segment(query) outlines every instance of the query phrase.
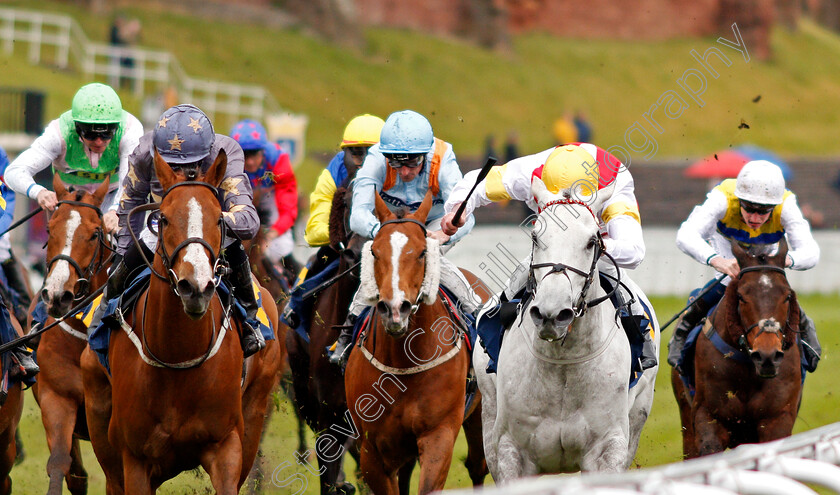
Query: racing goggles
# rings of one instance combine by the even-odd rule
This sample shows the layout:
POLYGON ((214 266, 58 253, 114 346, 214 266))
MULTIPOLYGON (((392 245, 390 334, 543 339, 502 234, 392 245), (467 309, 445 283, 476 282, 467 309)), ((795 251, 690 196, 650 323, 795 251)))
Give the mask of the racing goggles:
POLYGON ((742 207, 746 213, 752 214, 765 215, 771 213, 775 207, 775 205, 769 205, 754 203, 742 200, 740 202, 741 209, 742 207))
POLYGON ((421 166, 423 163, 425 158, 425 154, 383 154, 388 161, 390 166, 395 169, 406 167, 412 169, 421 166))
POLYGON ((76 130, 79 136, 86 140, 93 141, 97 139, 101 139, 104 141, 112 140, 118 128, 119 124, 115 123, 109 123, 105 124, 99 123, 82 123, 76 122, 76 130))

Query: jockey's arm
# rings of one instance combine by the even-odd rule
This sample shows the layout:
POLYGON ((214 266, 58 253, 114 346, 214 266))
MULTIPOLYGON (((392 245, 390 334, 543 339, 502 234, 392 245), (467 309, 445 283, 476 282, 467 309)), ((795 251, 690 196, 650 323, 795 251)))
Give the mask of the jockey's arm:
POLYGON ((130 156, 127 176, 123 183, 122 197, 117 198, 118 208, 117 212, 119 219, 119 233, 117 237, 118 244, 117 253, 123 256, 133 241, 129 229, 132 229, 139 237, 144 225, 144 215, 138 213, 129 219, 128 215, 133 208, 147 203, 151 188, 151 176, 152 160, 150 156, 151 133, 149 133, 130 156))
POLYGON ((384 184, 386 167, 385 160, 381 154, 375 155, 369 151, 364 163, 354 179, 352 206, 350 220, 350 229, 363 237, 373 238, 379 230, 380 223, 374 213, 375 209, 375 196, 384 184))
POLYGON ((329 244, 329 222, 331 209, 333 198, 337 188, 331 173, 325 169, 319 177, 316 186, 310 196, 310 215, 305 228, 304 238, 310 246, 321 246, 329 244))
POLYGON ((785 201, 782 208, 781 221, 789 245, 788 258, 788 267, 797 270, 806 270, 814 267, 820 259, 820 249, 811 232, 810 227, 798 206, 795 195, 791 194, 785 201))
POLYGON ((679 249, 699 262, 705 265, 710 265, 712 258, 720 255, 716 250, 707 240, 714 234, 718 220, 724 217, 727 207, 727 199, 725 195, 714 188, 708 195, 703 204, 695 207, 689 216, 681 225, 677 233, 676 244, 679 249))
POLYGON ((227 166, 224 179, 220 185, 220 197, 224 198, 222 206, 223 214, 227 227, 235 234, 229 237, 235 237, 241 240, 246 240, 254 238, 259 230, 260 226, 259 216, 253 203, 253 195, 248 176, 244 173, 244 153, 235 141, 231 138, 217 134, 216 140, 227 153, 227 166))
POLYGON ((645 254, 645 246, 642 232, 640 216, 634 192, 634 182, 631 174, 625 169, 617 174, 611 197, 604 202, 600 212, 601 219, 606 227, 607 236, 604 240, 607 253, 612 256, 620 267, 634 269, 643 261, 645 254))
POLYGON ((18 193, 26 195, 37 202, 39 192, 48 190, 34 181, 33 176, 50 166, 63 152, 63 141, 59 132, 58 120, 48 125, 44 133, 35 140, 29 148, 21 153, 9 166, 5 173, 4 179, 8 186, 18 193))
MULTIPOLYGON (((441 164, 438 176, 440 189, 440 196, 444 201, 444 211, 447 212, 446 205, 456 189, 464 182, 464 178, 458 165, 453 151, 449 148, 443 158, 441 164)), ((446 243, 451 245, 456 243, 471 231, 475 224, 475 219, 471 211, 465 211, 462 215, 461 221, 465 223, 459 227, 458 231, 453 234, 444 233, 449 237, 446 243)), ((475 184, 475 176, 471 182, 475 184)))
POLYGON ((272 170, 274 177, 273 191, 274 193, 272 199, 277 212, 277 219, 270 228, 278 235, 281 235, 290 229, 294 224, 298 215, 298 199, 296 179, 292 170, 288 154, 283 152, 272 170))

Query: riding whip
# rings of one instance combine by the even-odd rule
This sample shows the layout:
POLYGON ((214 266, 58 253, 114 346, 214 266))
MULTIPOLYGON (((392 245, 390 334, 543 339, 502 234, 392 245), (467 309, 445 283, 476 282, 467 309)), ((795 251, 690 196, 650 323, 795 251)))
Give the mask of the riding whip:
POLYGON ((660 327, 660 331, 664 330, 672 323, 677 319, 695 303, 696 301, 709 292, 717 285, 722 282, 722 281, 726 276, 725 274, 721 274, 715 278, 715 282, 713 283, 703 290, 682 309, 673 316, 670 320, 660 327))
POLYGON ((23 217, 12 224, 4 231, 0 235, 1 236, 14 229, 27 221, 35 215, 43 210, 42 206, 38 206, 37 208, 29 212, 23 217))
POLYGON ((484 180, 492 167, 496 164, 497 160, 494 156, 488 156, 485 164, 479 173, 474 184, 469 192, 466 196, 457 210, 452 222, 454 226, 459 223, 467 202, 467 201, 474 191, 480 182, 484 180))

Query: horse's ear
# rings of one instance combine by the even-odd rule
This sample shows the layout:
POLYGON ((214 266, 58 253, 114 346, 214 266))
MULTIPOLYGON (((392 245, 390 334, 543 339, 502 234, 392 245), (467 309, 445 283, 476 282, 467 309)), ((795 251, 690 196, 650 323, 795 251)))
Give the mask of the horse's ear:
POLYGON ((62 200, 64 196, 67 196, 67 191, 62 180, 61 181, 60 175, 56 173, 53 177, 53 189, 57 196, 58 200, 62 200))
POLYGON ((228 162, 226 153, 224 149, 220 149, 219 153, 211 167, 207 171, 204 177, 204 181, 215 187, 219 186, 224 178, 228 162))
MULTIPOLYGON (((103 180, 103 181, 96 189, 93 194, 94 201, 94 205, 98 207, 101 206, 103 200, 108 191, 110 184, 110 175, 103 180)), ((119 202, 119 197, 115 199, 119 202)))
POLYGON ((376 190, 373 191, 375 203, 375 213, 378 219, 381 223, 393 215, 387 205, 376 190))
POLYGON ((607 199, 611 198, 616 186, 616 180, 613 180, 609 185, 599 190, 596 190, 595 195, 594 201, 590 202, 592 200, 586 200, 583 198, 578 198, 587 202, 588 205, 593 212, 598 212, 603 204, 607 199))
POLYGON ((771 264, 784 268, 785 266, 787 254, 789 250, 788 248, 788 244, 785 237, 782 237, 778 244, 778 250, 776 255, 774 255, 770 261, 771 264))
POLYGON ((432 205, 433 197, 432 189, 428 189, 426 194, 421 204, 418 208, 411 216, 423 223, 425 223, 432 205))
POLYGON ((549 202, 554 199, 553 195, 547 189, 542 179, 538 177, 534 177, 531 183, 531 195, 535 198, 540 210, 549 202))
POLYGON ((168 191, 171 186, 175 184, 177 180, 175 174, 169 165, 160 155, 156 149, 154 149, 154 166, 156 175, 164 191, 168 191))
POLYGON ((738 265, 742 268, 748 266, 749 260, 754 259, 742 246, 738 241, 734 240, 730 240, 731 249, 733 254, 738 262, 738 265))

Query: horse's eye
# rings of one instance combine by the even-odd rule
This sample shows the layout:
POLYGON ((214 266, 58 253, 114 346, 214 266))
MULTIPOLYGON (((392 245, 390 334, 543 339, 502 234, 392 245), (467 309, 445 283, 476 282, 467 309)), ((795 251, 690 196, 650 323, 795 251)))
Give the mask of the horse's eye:
POLYGON ((95 232, 91 235, 90 240, 91 241, 95 241, 97 239, 98 235, 99 234, 95 232))
POLYGON ((424 250, 419 254, 419 258, 421 259, 425 258, 426 254, 426 249, 422 249, 424 250))
POLYGON ((164 226, 167 226, 168 224, 169 223, 167 218, 162 214, 161 214, 159 218, 159 223, 164 226))
POLYGON ((591 238, 588 243, 587 245, 587 249, 593 249, 596 245, 596 240, 595 238, 591 238))

